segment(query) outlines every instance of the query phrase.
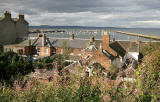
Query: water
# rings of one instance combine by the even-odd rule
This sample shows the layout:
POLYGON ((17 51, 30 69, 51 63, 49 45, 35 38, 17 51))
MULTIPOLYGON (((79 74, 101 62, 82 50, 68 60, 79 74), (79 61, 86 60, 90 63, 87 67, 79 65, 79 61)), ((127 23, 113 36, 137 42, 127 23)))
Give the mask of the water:
MULTIPOLYGON (((46 33, 47 37, 63 38, 69 38, 70 34, 74 34, 75 36, 75 38, 85 39, 89 39, 92 35, 93 37, 94 35, 95 39, 102 39, 102 35, 104 30, 118 31, 122 31, 132 33, 144 34, 151 35, 160 36, 160 29, 148 28, 149 29, 145 28, 112 28, 108 29, 50 29, 53 30, 64 30, 67 32, 60 32, 50 33, 46 33), (84 31, 86 32, 81 32, 84 31)), ((110 34, 111 41, 114 37, 117 40, 123 40, 136 41, 137 37, 136 36, 132 36, 128 35, 120 34, 112 32, 108 33, 110 34)), ((36 34, 31 34, 28 36, 32 37, 36 37, 38 35, 36 34)), ((150 39, 141 38, 142 41, 149 41, 150 39)))

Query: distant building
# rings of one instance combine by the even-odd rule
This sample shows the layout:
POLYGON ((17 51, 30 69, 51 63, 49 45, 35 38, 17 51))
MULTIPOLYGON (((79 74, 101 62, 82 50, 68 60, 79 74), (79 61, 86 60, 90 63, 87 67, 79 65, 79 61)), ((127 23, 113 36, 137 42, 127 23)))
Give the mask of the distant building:
POLYGON ((7 11, 5 11, 3 15, 2 16, 1 18, 0 16, 0 36, 1 34, 0 40, 0 44, 8 44, 13 43, 17 40, 15 39, 22 37, 27 36, 29 27, 28 25, 30 24, 24 19, 24 15, 23 14, 19 14, 19 18, 11 18, 11 13, 7 11))

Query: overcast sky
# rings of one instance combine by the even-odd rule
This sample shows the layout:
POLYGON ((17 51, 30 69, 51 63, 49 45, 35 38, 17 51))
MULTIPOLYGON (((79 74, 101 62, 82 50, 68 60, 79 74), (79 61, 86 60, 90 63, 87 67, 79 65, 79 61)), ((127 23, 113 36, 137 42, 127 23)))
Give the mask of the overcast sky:
POLYGON ((31 24, 29 25, 60 25, 81 26, 93 26, 114 27, 133 27, 160 28, 160 0, 0 0, 0 12, 1 16, 4 10, 8 10, 12 13, 12 17, 16 17, 17 16, 19 12, 23 12, 25 15, 26 20, 31 24))

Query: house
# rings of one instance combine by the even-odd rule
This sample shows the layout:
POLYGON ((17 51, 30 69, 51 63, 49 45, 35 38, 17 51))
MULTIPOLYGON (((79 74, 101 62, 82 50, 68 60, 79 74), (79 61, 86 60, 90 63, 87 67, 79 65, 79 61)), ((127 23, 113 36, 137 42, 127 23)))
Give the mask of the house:
POLYGON ((41 56, 50 56, 54 54, 55 54, 55 49, 52 45, 49 39, 47 38, 46 38, 45 34, 39 34, 37 38, 33 40, 26 40, 18 44, 8 44, 3 46, 4 52, 8 51, 12 51, 20 54, 29 55, 35 55, 37 54, 41 56))
POLYGON ((25 19, 23 14, 20 13, 19 16, 19 18, 13 18, 11 17, 11 13, 9 11, 5 11, 1 17, 0 18, 0 34, 2 37, 0 39, 0 44, 10 44, 15 42, 16 40, 17 39, 22 37, 26 37, 28 33, 29 26, 28 26, 29 24, 25 19))
POLYGON ((88 66, 94 63, 98 63, 100 64, 108 70, 109 70, 109 69, 112 65, 116 65, 119 69, 120 68, 123 66, 124 61, 124 57, 126 53, 125 49, 117 42, 116 41, 110 42, 110 37, 107 33, 106 31, 102 37, 102 44, 101 42, 99 48, 96 48, 95 43, 89 44, 91 45, 82 52, 82 56, 85 60, 86 58, 86 63, 88 66))
MULTIPOLYGON (((91 42, 91 38, 90 40, 80 39, 74 39, 74 34, 70 35, 70 37, 66 39, 52 38, 47 38, 45 34, 38 34, 38 37, 36 39, 32 39, 26 40, 17 44, 10 44, 4 45, 4 51, 13 51, 17 53, 22 52, 22 54, 28 55, 32 55, 36 54, 40 56, 51 56, 56 53, 57 54, 63 54, 65 50, 68 50, 69 54, 73 56, 81 56, 80 53, 81 51, 87 47, 88 47, 91 42), (31 53, 26 53, 26 52, 30 52, 31 53)), ((96 40, 93 42, 99 42, 98 40, 96 41, 96 40)), ((94 39, 93 36, 92 39, 94 39)), ((97 45, 98 47, 98 44, 97 45)))
POLYGON ((4 52, 11 51, 12 51, 19 54, 24 55, 28 55, 26 56, 31 55, 32 55, 36 53, 36 47, 35 46, 31 46, 31 42, 28 40, 25 41, 18 44, 7 44, 3 46, 3 50, 4 52))

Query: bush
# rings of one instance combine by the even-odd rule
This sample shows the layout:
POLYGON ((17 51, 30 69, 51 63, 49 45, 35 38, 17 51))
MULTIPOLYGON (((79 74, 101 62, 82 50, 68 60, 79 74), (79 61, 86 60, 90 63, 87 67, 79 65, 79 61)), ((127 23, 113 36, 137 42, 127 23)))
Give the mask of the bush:
POLYGON ((25 75, 33 71, 34 69, 34 68, 31 61, 28 59, 23 58, 22 56, 18 56, 16 53, 12 52, 5 52, 1 54, 0 57, 0 72, 1 72, 0 76, 0 80, 3 81, 7 81, 11 82, 12 81, 11 78, 13 78, 20 74, 23 75, 25 75))
POLYGON ((144 57, 142 65, 138 68, 136 73, 137 77, 136 77, 138 81, 137 82, 138 89, 139 89, 141 93, 139 94, 141 95, 137 96, 138 99, 144 102, 156 102, 160 101, 160 95, 160 91, 156 89, 159 89, 160 85, 160 53, 159 46, 157 46, 155 50, 149 53, 148 54, 148 55, 144 57))

